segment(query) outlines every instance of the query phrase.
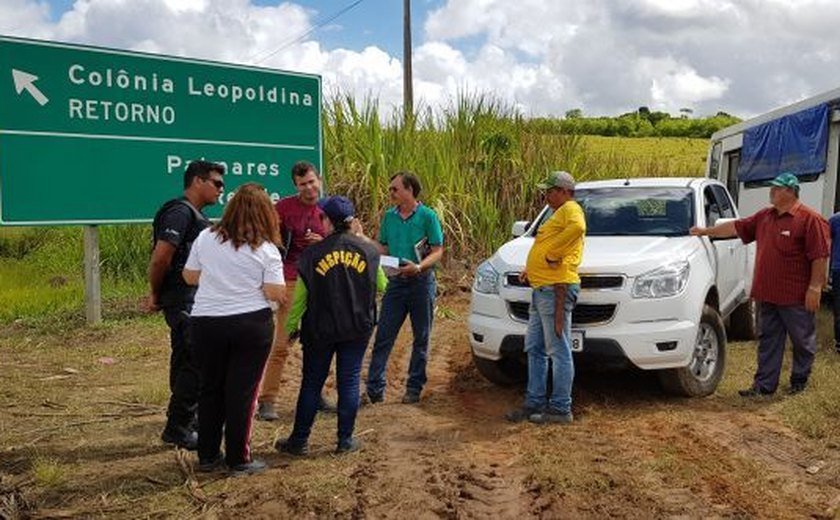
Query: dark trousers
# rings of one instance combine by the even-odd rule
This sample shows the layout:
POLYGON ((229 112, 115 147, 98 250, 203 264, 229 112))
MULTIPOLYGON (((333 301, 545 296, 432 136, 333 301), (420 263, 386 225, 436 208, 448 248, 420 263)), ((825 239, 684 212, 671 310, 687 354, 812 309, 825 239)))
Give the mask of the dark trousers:
POLYGON ((337 412, 338 416, 338 442, 348 441, 352 437, 359 404, 360 390, 360 376, 362 362, 369 338, 369 336, 358 340, 318 345, 305 345, 303 349, 303 378, 297 402, 294 427, 289 439, 292 443, 300 445, 307 442, 317 411, 323 386, 328 374, 332 358, 336 356, 336 378, 338 394, 337 412))
POLYGON ((840 270, 832 270, 832 287, 833 305, 834 327, 834 341, 836 349, 840 350, 840 270))
POLYGON ((195 364, 194 355, 190 339, 189 314, 191 305, 167 308, 163 310, 166 322, 170 329, 170 338, 171 346, 169 380, 171 394, 167 414, 168 418, 167 425, 193 429, 197 410, 197 403, 199 388, 199 375, 195 364))
POLYGON ((201 377, 201 388, 198 407, 198 453, 200 460, 209 461, 218 456, 224 430, 226 462, 229 466, 250 462, 250 437, 259 381, 273 340, 273 322, 271 310, 266 308, 255 312, 221 317, 195 317, 191 319, 193 340, 201 377))
POLYGON ((783 306, 759 301, 760 323, 760 330, 757 357, 757 369, 754 379, 754 388, 770 394, 776 390, 779 382, 787 336, 790 337, 793 348, 793 360, 790 381, 791 385, 807 383, 816 351, 816 326, 815 313, 807 311, 803 305, 783 306))

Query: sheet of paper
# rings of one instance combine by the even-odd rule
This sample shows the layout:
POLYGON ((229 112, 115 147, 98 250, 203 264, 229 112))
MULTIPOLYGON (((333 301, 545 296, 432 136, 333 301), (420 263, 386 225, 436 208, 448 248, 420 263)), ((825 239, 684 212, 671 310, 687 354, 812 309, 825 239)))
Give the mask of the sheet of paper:
POLYGON ((400 268, 399 267, 399 258, 397 257, 386 255, 380 255, 380 265, 384 268, 388 267, 396 269, 400 268))

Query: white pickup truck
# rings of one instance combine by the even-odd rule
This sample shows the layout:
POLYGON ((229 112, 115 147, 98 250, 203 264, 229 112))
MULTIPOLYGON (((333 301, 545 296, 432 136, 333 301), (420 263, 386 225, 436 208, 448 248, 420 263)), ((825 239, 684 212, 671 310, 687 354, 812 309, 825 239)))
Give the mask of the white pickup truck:
MULTIPOLYGON (((739 216, 726 187, 716 180, 699 178, 639 178, 578 183, 575 198, 585 210, 587 225, 583 258, 580 266, 581 290, 572 320, 572 348, 577 362, 629 366, 658 371, 661 384, 671 393, 687 396, 703 396, 713 393, 724 372, 727 335, 723 323, 728 322, 730 336, 752 340, 756 334, 756 307, 748 296, 752 278, 753 249, 737 239, 716 240, 688 235, 691 225, 709 226, 739 216)), ((528 365, 523 350, 531 290, 518 279, 537 231, 552 213, 546 206, 532 223, 518 222, 513 225, 514 238, 478 267, 473 285, 469 329, 474 364, 487 379, 498 384, 513 384, 525 378, 528 365)))

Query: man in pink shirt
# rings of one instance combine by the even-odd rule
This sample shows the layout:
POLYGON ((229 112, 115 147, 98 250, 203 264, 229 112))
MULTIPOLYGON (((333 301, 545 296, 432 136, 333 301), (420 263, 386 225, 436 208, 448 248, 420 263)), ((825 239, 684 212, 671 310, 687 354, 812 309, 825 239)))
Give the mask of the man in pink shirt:
MULTIPOLYGON (((283 198, 276 203, 275 208, 278 214, 285 249, 283 267, 288 301, 291 301, 298 273, 298 260, 303 250, 310 245, 322 240, 326 233, 321 217, 323 212, 318 205, 321 194, 321 177, 313 164, 301 160, 292 167, 291 176, 298 194, 283 198)), ((273 421, 279 418, 274 408, 279 394, 282 372, 289 352, 290 342, 284 327, 289 307, 281 307, 276 314, 275 340, 266 365, 261 385, 257 415, 259 419, 273 421)), ((322 398, 319 409, 323 411, 335 411, 335 407, 322 398)))

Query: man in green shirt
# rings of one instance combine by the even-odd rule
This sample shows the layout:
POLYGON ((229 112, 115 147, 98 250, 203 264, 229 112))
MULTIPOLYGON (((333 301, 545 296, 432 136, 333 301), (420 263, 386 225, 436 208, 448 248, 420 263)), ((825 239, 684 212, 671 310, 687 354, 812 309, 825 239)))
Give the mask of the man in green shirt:
POLYGON ((419 403, 422 388, 426 382, 426 369, 436 290, 434 267, 443 255, 443 235, 440 222, 434 211, 420 202, 417 198, 421 190, 419 179, 411 172, 400 172, 391 177, 389 191, 394 207, 388 209, 382 219, 379 236, 382 254, 400 258, 399 272, 391 277, 383 297, 380 316, 369 366, 366 392, 368 401, 372 403, 383 402, 386 383, 385 373, 388 359, 400 329, 406 318, 410 316, 413 334, 413 343, 405 394, 401 402, 407 404, 419 403))

